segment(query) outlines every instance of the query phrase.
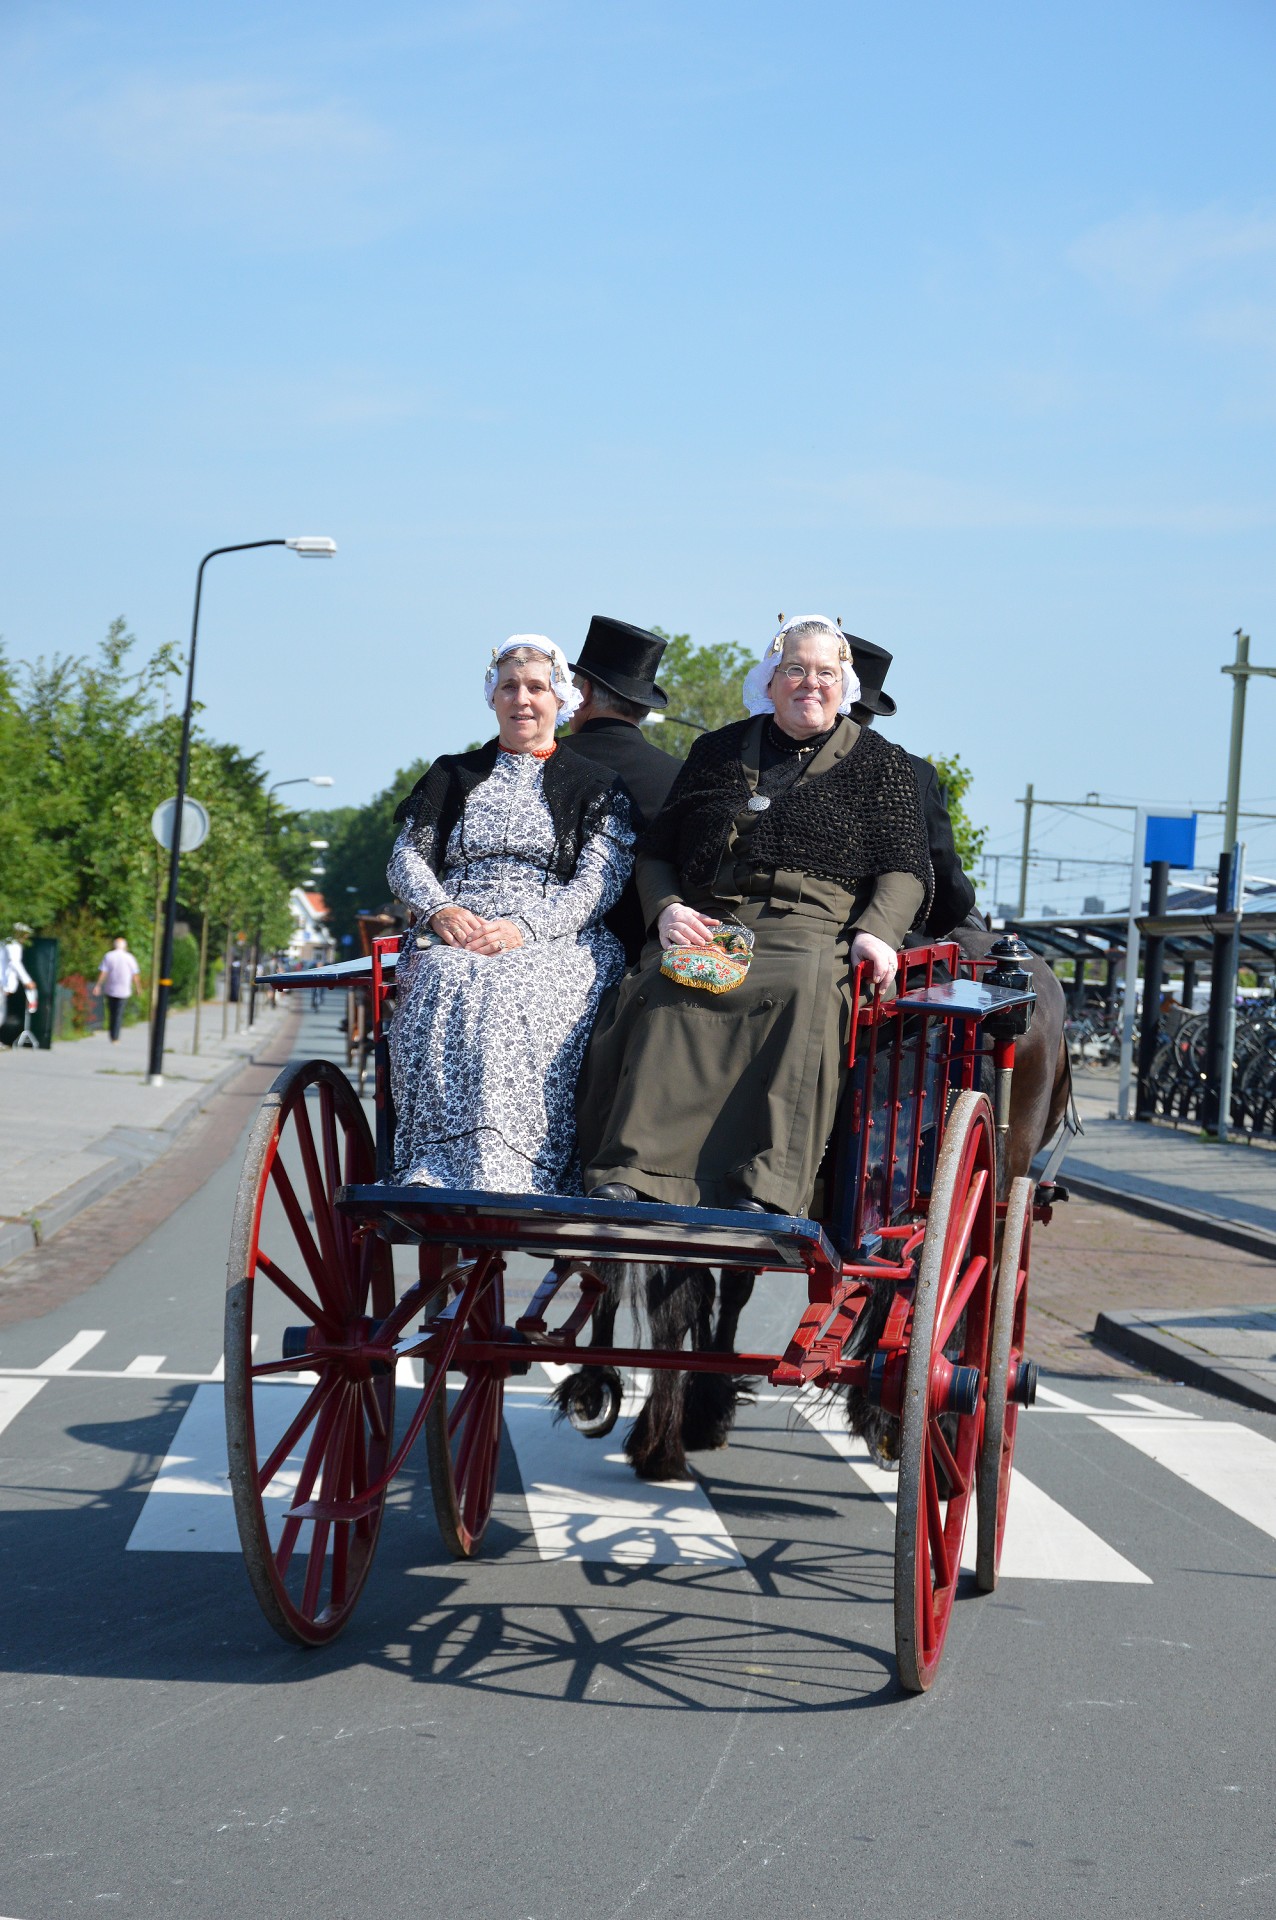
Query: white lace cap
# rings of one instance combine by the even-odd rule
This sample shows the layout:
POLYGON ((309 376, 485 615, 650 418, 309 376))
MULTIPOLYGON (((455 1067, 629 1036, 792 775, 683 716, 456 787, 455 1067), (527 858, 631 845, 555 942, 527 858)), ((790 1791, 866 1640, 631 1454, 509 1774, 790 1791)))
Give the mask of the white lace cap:
POLYGON ((769 690, 771 681, 782 660, 785 641, 797 632, 827 633, 837 640, 842 670, 843 690, 838 715, 847 715, 860 693, 860 683, 854 670, 849 644, 836 621, 820 615, 795 616, 786 621, 768 644, 759 662, 746 675, 743 687, 744 704, 751 715, 774 713, 775 709, 769 690))
POLYGON ((551 665, 551 684, 562 718, 568 719, 582 703, 583 696, 573 683, 567 661, 561 649, 546 636, 534 634, 512 635, 501 647, 493 649, 484 684, 485 699, 490 708, 494 708, 494 695, 499 675, 499 664, 510 652, 521 649, 538 653, 547 658, 551 665))

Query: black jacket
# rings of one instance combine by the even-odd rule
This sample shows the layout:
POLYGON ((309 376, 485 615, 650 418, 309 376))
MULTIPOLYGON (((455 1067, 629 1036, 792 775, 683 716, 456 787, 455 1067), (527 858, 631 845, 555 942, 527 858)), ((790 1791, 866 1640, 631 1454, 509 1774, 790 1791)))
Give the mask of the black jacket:
POLYGON ((587 721, 580 732, 562 738, 560 746, 621 776, 634 804, 635 831, 642 831, 657 816, 679 770, 680 762, 648 741, 637 726, 620 719, 605 717, 587 721))
MULTIPOLYGON (((620 719, 605 717, 587 721, 579 733, 569 734, 559 744, 600 769, 618 774, 631 796, 635 832, 645 829, 659 812, 680 768, 680 762, 647 741, 637 726, 620 719)), ((632 877, 604 921, 625 947, 627 965, 636 962, 645 940, 645 927, 635 885, 632 877)))
POLYGON ((963 870, 955 848, 951 824, 940 790, 935 768, 926 758, 909 754, 917 779, 934 878, 934 892, 924 931, 935 936, 947 934, 963 922, 975 903, 975 889, 963 870))

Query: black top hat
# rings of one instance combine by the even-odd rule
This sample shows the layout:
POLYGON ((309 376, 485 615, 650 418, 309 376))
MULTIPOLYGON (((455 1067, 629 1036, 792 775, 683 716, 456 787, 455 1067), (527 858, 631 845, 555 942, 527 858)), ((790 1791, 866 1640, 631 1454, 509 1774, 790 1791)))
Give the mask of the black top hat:
POLYGON ((665 708, 668 703, 666 694, 655 684, 654 676, 667 643, 660 636, 625 622, 603 616, 593 616, 578 661, 570 663, 572 671, 578 672, 624 698, 649 708, 665 708))
POLYGON ((876 644, 846 633, 855 671, 860 683, 860 694, 856 704, 881 717, 891 717, 897 712, 897 705, 891 696, 884 693, 882 687, 893 658, 892 653, 876 644))

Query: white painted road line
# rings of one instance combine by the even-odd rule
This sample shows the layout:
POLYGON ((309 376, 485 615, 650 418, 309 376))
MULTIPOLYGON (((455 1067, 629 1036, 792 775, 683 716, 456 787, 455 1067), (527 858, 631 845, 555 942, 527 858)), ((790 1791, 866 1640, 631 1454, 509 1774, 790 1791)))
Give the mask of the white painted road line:
MULTIPOLYGON (((1017 1470, 1013 1470, 1000 1572, 1002 1578, 1109 1583, 1152 1584, 1150 1578, 1017 1470)), ((860 1480, 894 1510, 899 1476, 878 1466, 863 1443, 848 1432, 841 1403, 825 1396, 798 1402, 798 1411, 850 1466, 860 1480)), ((977 1529, 973 1502, 963 1544, 962 1565, 970 1570, 975 1564, 977 1529)))
MULTIPOLYGON (((130 1551, 241 1552, 228 1479, 223 1390, 219 1384, 199 1385, 148 1494, 127 1545, 130 1551)), ((254 1406, 258 1447, 264 1456, 274 1446, 307 1396, 305 1386, 273 1384, 258 1395, 254 1406)), ((301 1470, 303 1452, 291 1454, 264 1494, 271 1543, 276 1543, 301 1470)))
POLYGON ((126 1376, 152 1376, 158 1374, 162 1367, 166 1356, 143 1354, 134 1358, 125 1369, 126 1376))
POLYGON ((21 1410, 29 1404, 42 1389, 45 1384, 45 1380, 24 1380, 0 1379, 0 1434, 21 1410))
POLYGON ((729 1533, 698 1481, 648 1483, 637 1480, 614 1439, 589 1442, 564 1423, 555 1423, 546 1400, 510 1396, 505 1402, 506 1425, 514 1450, 540 1558, 643 1567, 671 1565, 741 1567, 744 1563, 729 1533))
POLYGON ((1094 1414, 1095 1424, 1129 1443, 1182 1480, 1270 1536, 1276 1539, 1276 1443, 1241 1423, 1172 1418, 1161 1419, 1094 1414))
POLYGON ((62 1347, 54 1352, 36 1371, 44 1375, 55 1375, 67 1373, 105 1338, 105 1330, 82 1330, 62 1347))

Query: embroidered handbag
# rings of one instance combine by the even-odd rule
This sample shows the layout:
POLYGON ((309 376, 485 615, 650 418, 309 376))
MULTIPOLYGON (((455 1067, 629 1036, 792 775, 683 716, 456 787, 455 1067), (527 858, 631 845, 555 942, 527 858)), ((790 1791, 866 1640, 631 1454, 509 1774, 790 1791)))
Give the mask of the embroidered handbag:
POLYGON ((745 928, 735 924, 720 926, 706 947, 676 945, 663 950, 660 973, 680 984, 715 994, 724 994, 742 982, 748 974, 755 935, 745 928))

